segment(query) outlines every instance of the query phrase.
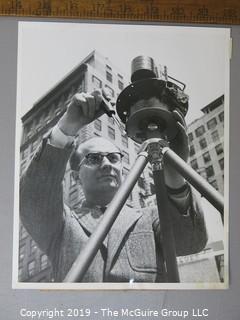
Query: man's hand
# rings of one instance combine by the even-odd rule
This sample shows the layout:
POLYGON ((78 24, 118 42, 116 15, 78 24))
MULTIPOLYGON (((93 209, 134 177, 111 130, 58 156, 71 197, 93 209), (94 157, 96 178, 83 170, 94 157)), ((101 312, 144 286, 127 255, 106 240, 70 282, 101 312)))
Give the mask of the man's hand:
MULTIPOLYGON (((189 152, 188 137, 186 131, 186 125, 185 120, 183 116, 179 110, 174 110, 173 113, 173 117, 175 118, 178 128, 178 133, 176 137, 171 141, 170 140, 169 146, 173 151, 185 161, 187 162, 189 156, 189 152)), ((175 169, 166 163, 165 164, 165 172, 164 170, 165 175, 165 179, 166 185, 170 187, 170 188, 177 189, 183 186, 185 180, 184 179, 175 169)))
POLYGON ((67 108, 66 112, 59 121, 58 125, 61 131, 65 134, 69 136, 75 136, 80 129, 84 126, 90 123, 102 115, 105 111, 100 109, 100 105, 102 101, 102 96, 100 90, 96 90, 90 94, 88 93, 78 93, 73 96, 67 108))

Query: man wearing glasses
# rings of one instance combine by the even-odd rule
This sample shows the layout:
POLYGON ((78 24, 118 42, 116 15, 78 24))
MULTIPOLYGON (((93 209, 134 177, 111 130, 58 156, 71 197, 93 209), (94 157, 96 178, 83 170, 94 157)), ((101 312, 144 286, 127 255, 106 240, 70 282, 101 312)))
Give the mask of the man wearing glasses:
MULTIPOLYGON (((117 146, 105 139, 96 137, 84 142, 74 151, 73 141, 79 130, 103 114, 100 105, 102 101, 101 92, 96 91, 91 94, 83 93, 75 95, 70 103, 66 112, 59 121, 50 134, 43 142, 23 176, 21 183, 21 192, 20 211, 22 222, 29 233, 43 251, 48 255, 53 267, 54 281, 59 282, 63 280, 82 249, 101 220, 105 209, 112 199, 121 184, 122 178, 121 153, 117 146), (76 181, 81 186, 85 196, 85 200, 81 206, 70 210, 63 202, 62 183, 68 159, 76 181)), ((120 213, 83 279, 84 282, 165 282, 165 266, 162 258, 161 229, 156 209, 136 210, 125 206, 120 213)), ((172 205, 171 215, 175 236, 178 255, 185 255, 201 251, 205 246, 207 237, 203 215, 198 203, 184 179, 166 164, 165 169, 165 180, 172 205)), ((188 144, 183 119, 176 111, 175 115, 179 129, 179 134, 171 146, 181 157, 187 160, 188 154, 188 144)))

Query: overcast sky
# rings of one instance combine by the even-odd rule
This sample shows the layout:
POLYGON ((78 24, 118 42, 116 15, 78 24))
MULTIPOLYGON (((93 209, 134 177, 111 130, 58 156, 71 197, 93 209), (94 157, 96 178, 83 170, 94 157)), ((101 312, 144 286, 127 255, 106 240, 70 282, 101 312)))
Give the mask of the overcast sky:
POLYGON ((199 28, 131 25, 107 24, 66 23, 40 22, 20 22, 19 27, 18 80, 18 106, 22 115, 32 107, 35 102, 49 90, 94 49, 110 59, 118 68, 130 78, 130 64, 132 59, 139 55, 147 55, 153 57, 157 63, 168 66, 168 74, 187 84, 186 92, 190 97, 190 105, 187 117, 188 123, 201 115, 200 109, 226 92, 226 81, 228 79, 229 43, 229 29, 217 28, 199 28))

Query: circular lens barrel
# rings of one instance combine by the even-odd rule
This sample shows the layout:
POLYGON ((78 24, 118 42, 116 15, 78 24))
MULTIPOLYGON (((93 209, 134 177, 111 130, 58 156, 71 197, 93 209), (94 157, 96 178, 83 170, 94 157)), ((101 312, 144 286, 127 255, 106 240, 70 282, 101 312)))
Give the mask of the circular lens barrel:
POLYGON ((131 71, 132 71, 131 80, 133 82, 149 78, 156 78, 157 76, 155 72, 155 66, 154 61, 151 57, 143 56, 138 56, 132 60, 131 71))

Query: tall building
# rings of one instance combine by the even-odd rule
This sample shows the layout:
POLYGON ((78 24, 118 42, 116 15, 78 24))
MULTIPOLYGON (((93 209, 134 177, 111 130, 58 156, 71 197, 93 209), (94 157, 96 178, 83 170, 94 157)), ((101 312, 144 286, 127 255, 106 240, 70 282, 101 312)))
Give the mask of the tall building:
POLYGON ((209 183, 216 189, 223 194, 224 190, 224 97, 223 95, 201 109, 203 116, 191 123, 188 127, 188 134, 190 146, 190 163, 192 167, 208 180, 209 183))
MULTIPOLYGON (((191 123, 188 127, 188 134, 190 146, 190 165, 200 174, 218 191, 223 194, 224 192, 224 95, 222 95, 201 109, 203 115, 191 123)), ((204 260, 203 269, 205 263, 205 276, 210 277, 215 280, 224 281, 224 247, 223 240, 210 240, 203 253, 198 254, 180 259, 180 268, 185 269, 189 273, 191 266, 196 267, 196 262, 199 261, 204 260), (189 259, 193 261, 189 264, 189 259), (212 268, 212 266, 216 266, 218 268, 212 268), (209 259, 205 259, 207 255, 209 259)), ((217 224, 221 224, 220 218, 216 216, 213 221, 207 227, 210 236, 211 236, 213 225, 214 220, 217 224)), ((209 220, 208 213, 208 208, 204 207, 207 212, 205 218, 209 220)), ((216 211, 215 215, 220 215, 216 211)), ((213 227, 216 229, 217 225, 213 227)))
MULTIPOLYGON (((111 93, 112 99, 116 101, 119 94, 127 84, 124 76, 109 60, 94 50, 74 69, 39 100, 32 107, 22 118, 23 130, 20 153, 21 152, 20 172, 22 174, 33 155, 43 136, 56 124, 58 120, 66 110, 68 103, 74 94, 81 92, 91 92, 96 89, 106 89, 111 93)), ((113 119, 104 115, 81 130, 76 140, 77 145, 82 142, 93 136, 102 136, 108 138, 121 148, 123 155, 123 176, 126 176, 135 160, 139 145, 127 137, 123 129, 116 124, 113 119)), ((55 280, 51 278, 51 266, 45 254, 40 251, 37 246, 21 224, 20 228, 19 255, 19 281, 31 282, 48 281, 55 280)), ((64 197, 65 202, 72 208, 82 202, 84 196, 72 176, 69 166, 67 167, 63 183, 64 197)), ((144 199, 146 192, 146 187, 144 173, 128 199, 126 205, 138 207, 144 206, 144 199)))

